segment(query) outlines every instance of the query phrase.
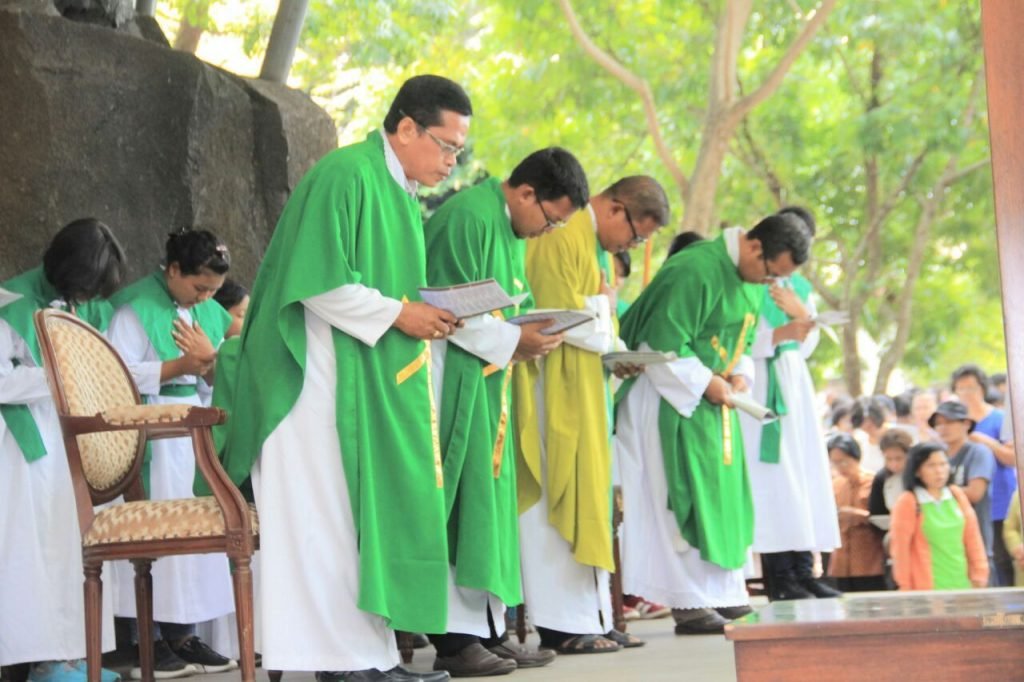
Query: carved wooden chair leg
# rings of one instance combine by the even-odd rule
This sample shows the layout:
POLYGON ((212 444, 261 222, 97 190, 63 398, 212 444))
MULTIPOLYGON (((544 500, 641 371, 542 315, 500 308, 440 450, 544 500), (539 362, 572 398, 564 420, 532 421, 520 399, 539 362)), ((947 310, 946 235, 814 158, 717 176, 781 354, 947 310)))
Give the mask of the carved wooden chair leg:
POLYGON ((527 637, 526 612, 526 605, 525 602, 517 606, 516 619, 516 635, 520 644, 524 644, 527 637))
POLYGON ((152 682, 154 678, 154 651, 153 628, 151 559, 131 559, 135 572, 134 580, 138 631, 138 653, 143 682, 152 682))
POLYGON ((268 670, 267 673, 270 682, 280 682, 281 678, 282 678, 283 672, 279 670, 268 670))
POLYGON ((624 633, 627 628, 626 621, 624 617, 622 576, 620 552, 619 530, 622 522, 623 514, 622 492, 620 487, 615 486, 613 496, 613 556, 615 572, 611 577, 611 592, 614 629, 624 633))

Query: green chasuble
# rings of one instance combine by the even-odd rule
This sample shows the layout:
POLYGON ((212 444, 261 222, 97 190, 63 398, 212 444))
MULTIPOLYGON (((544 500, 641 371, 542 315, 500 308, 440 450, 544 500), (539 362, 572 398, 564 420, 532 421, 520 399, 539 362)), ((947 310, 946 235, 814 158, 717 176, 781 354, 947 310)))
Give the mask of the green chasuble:
MULTIPOLYGON (((766 359, 766 376, 758 379, 767 382, 765 406, 781 417, 789 413, 778 379, 775 364, 783 352, 800 352, 801 345, 794 341, 787 341, 777 345, 773 356, 766 359)), ((777 419, 762 428, 759 458, 763 463, 779 463, 780 454, 782 419, 777 419)), ((766 287, 760 315, 773 330, 790 322, 791 318, 777 306, 766 287)), ((801 301, 806 302, 810 295, 812 287, 809 281, 795 273, 789 279, 788 285, 799 297, 801 301)))
MULTIPOLYGON (((381 134, 373 131, 365 141, 331 152, 304 177, 285 206, 256 278, 235 361, 235 375, 225 382, 231 394, 220 396, 220 373, 231 369, 220 365, 213 403, 227 408, 230 417, 217 441, 224 443, 221 457, 231 478, 240 485, 247 477, 267 438, 295 404, 303 385, 306 360, 305 312, 302 300, 351 284, 362 284, 395 299, 418 299, 418 288, 426 284, 423 224, 418 203, 395 182, 386 165, 381 134)), ((430 381, 430 345, 390 328, 373 348, 335 328, 333 335, 337 369, 336 418, 342 459, 359 546, 359 609, 383 616, 394 629, 421 632, 445 632, 447 617, 448 558, 442 473, 430 381)), ((295 467, 303 466, 302 452, 293 452, 295 467)))
MULTIPOLYGON (((541 481, 539 439, 545 439, 548 520, 570 544, 576 561, 613 572, 611 525, 611 456, 605 378, 600 355, 564 343, 543 360, 543 397, 547 430, 540 435, 532 385, 539 375, 538 361, 518 364, 515 397, 519 433, 517 471, 519 508, 521 513, 540 500, 541 481)), ((583 310, 586 298, 600 294, 602 274, 597 261, 598 241, 590 210, 578 210, 565 226, 527 244, 526 265, 528 279, 537 308, 583 310)))
MULTIPOLYGON (((34 313, 38 310, 49 307, 52 302, 60 300, 60 296, 46 278, 42 267, 38 267, 2 283, 1 287, 13 293, 22 294, 21 298, 0 307, 0 318, 7 322, 25 341, 37 366, 42 367, 41 353, 34 325, 34 313)), ((46 452, 38 427, 27 406, 23 404, 0 404, 0 413, 27 461, 34 461, 44 456, 46 452)), ((106 300, 95 299, 75 305, 75 315, 102 332, 106 332, 113 314, 113 306, 106 300)))
MULTIPOLYGON (((646 342, 654 351, 674 351, 681 358, 695 358, 716 374, 730 374, 743 353, 748 354, 756 329, 756 319, 763 296, 763 286, 744 283, 729 255, 723 237, 714 240, 696 243, 668 260, 622 319, 620 334, 627 346, 634 349, 646 342)), ((702 559, 730 570, 743 567, 753 536, 753 508, 737 411, 712 404, 703 398, 689 419, 681 416, 665 399, 660 400, 659 426, 669 498, 668 505, 675 515, 682 537, 700 552, 702 559)), ((617 398, 622 399, 636 382, 632 379, 623 385, 617 398)))
MULTIPOLYGON (((450 560, 455 567, 456 585, 492 592, 508 606, 522 603, 513 435, 514 428, 510 420, 512 363, 501 369, 449 342, 446 349, 440 419, 440 436, 448 517, 448 544, 450 560)), ((525 292, 525 242, 513 233, 500 181, 493 178, 453 196, 438 209, 425 226, 428 283, 432 286, 445 286, 493 278, 512 296, 525 292)), ((511 307, 494 314, 504 320, 520 312, 511 307)))

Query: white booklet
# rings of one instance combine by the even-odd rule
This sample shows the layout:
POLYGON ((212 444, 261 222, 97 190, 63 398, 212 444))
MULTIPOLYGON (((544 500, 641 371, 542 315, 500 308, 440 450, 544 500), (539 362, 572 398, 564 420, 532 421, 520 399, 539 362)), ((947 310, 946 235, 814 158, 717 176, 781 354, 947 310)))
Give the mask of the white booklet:
POLYGON ((890 515, 870 515, 868 518, 870 523, 881 530, 889 532, 891 519, 890 515))
POLYGON ((593 315, 585 311, 536 309, 529 313, 511 318, 507 321, 512 324, 521 325, 549 319, 553 321, 551 325, 541 330, 541 334, 548 335, 558 334, 595 319, 593 315))
POLYGON ((526 298, 526 293, 511 298, 493 278, 480 281, 446 287, 430 287, 420 288, 419 292, 423 301, 433 306, 450 312, 460 320, 516 305, 526 298))
POLYGON ((735 392, 730 395, 731 401, 736 409, 738 409, 748 414, 764 424, 772 422, 778 419, 777 415, 769 409, 754 400, 749 392, 735 392))
POLYGON ((649 365, 664 364, 671 362, 679 358, 674 352, 642 351, 618 351, 607 353, 602 356, 602 362, 608 369, 613 370, 620 365, 632 365, 641 367, 645 367, 649 365))

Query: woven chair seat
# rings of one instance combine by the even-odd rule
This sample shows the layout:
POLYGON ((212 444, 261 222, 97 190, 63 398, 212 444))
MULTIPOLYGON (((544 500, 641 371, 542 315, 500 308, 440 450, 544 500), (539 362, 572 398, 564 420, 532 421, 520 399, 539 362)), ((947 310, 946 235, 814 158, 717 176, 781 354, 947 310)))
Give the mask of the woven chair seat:
MULTIPOLYGON (((102 544, 190 538, 221 537, 225 535, 225 526, 222 512, 214 497, 198 497, 200 498, 151 501, 135 501, 113 506, 97 512, 90 528, 83 538, 83 546, 94 546, 102 544)), ((258 535, 258 517, 255 505, 249 504, 250 523, 253 535, 258 535)))
POLYGON ((186 418, 193 405, 187 404, 177 404, 147 405, 143 404, 122 406, 105 410, 100 415, 109 423, 115 425, 139 425, 179 421, 186 418))

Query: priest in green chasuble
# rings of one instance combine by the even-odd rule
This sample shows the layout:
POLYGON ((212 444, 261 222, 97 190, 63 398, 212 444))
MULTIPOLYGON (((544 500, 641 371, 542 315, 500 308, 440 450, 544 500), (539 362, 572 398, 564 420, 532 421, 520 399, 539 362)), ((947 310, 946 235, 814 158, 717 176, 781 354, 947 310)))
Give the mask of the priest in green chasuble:
POLYGON ((749 231, 728 227, 718 239, 694 243, 669 259, 622 319, 621 336, 630 349, 675 352, 680 359, 666 364, 649 366, 643 374, 624 383, 617 397, 616 437, 624 491, 623 564, 624 590, 673 607, 677 634, 720 632, 729 620, 751 611, 742 572, 753 538, 753 509, 740 423, 730 396, 748 390, 754 380, 754 365, 750 355, 766 283, 789 275, 807 259, 811 236, 799 217, 779 214, 764 219, 749 231))
POLYGON ((511 404, 513 362, 546 356, 562 343, 562 334, 543 334, 551 320, 518 325, 505 321, 532 308, 525 268, 526 240, 536 238, 541 248, 550 238, 544 236, 587 204, 589 193, 585 172, 570 152, 553 146, 535 152, 519 163, 505 182, 493 177, 446 200, 425 226, 428 280, 431 286, 447 286, 492 278, 512 296, 528 295, 519 305, 468 319, 452 336, 432 343, 433 384, 440 410, 440 436, 448 518, 448 548, 451 565, 448 605, 448 634, 430 636, 438 652, 434 668, 448 670, 454 676, 497 675, 549 663, 556 655, 549 651, 529 653, 504 641, 504 606, 522 603, 514 449, 511 404))
POLYGON ((611 254, 640 244, 669 221, 668 198, 659 183, 647 175, 622 178, 595 197, 565 227, 527 245, 526 272, 537 308, 586 310, 596 319, 567 332, 564 344, 544 358, 517 366, 515 396, 519 454, 516 464, 520 518, 520 537, 524 590, 529 613, 544 646, 565 653, 592 653, 619 649, 620 645, 606 634, 637 646, 640 640, 613 632, 608 575, 614 568, 612 554, 612 481, 610 396, 601 354, 617 348, 616 324, 610 299, 613 277, 611 254))
POLYGON ((446 672, 411 674, 400 668, 393 628, 421 632, 445 631, 449 561, 442 466, 430 372, 430 340, 447 337, 457 326, 453 315, 418 301, 418 289, 427 283, 421 210, 415 196, 419 185, 435 186, 449 175, 466 140, 472 110, 469 98, 458 84, 437 76, 416 76, 402 85, 381 127, 363 141, 327 154, 301 181, 286 204, 255 281, 227 395, 214 395, 214 402, 230 411, 221 455, 236 484, 251 476, 260 517, 261 553, 259 592, 262 664, 271 670, 317 671, 318 682, 449 679, 446 672))

